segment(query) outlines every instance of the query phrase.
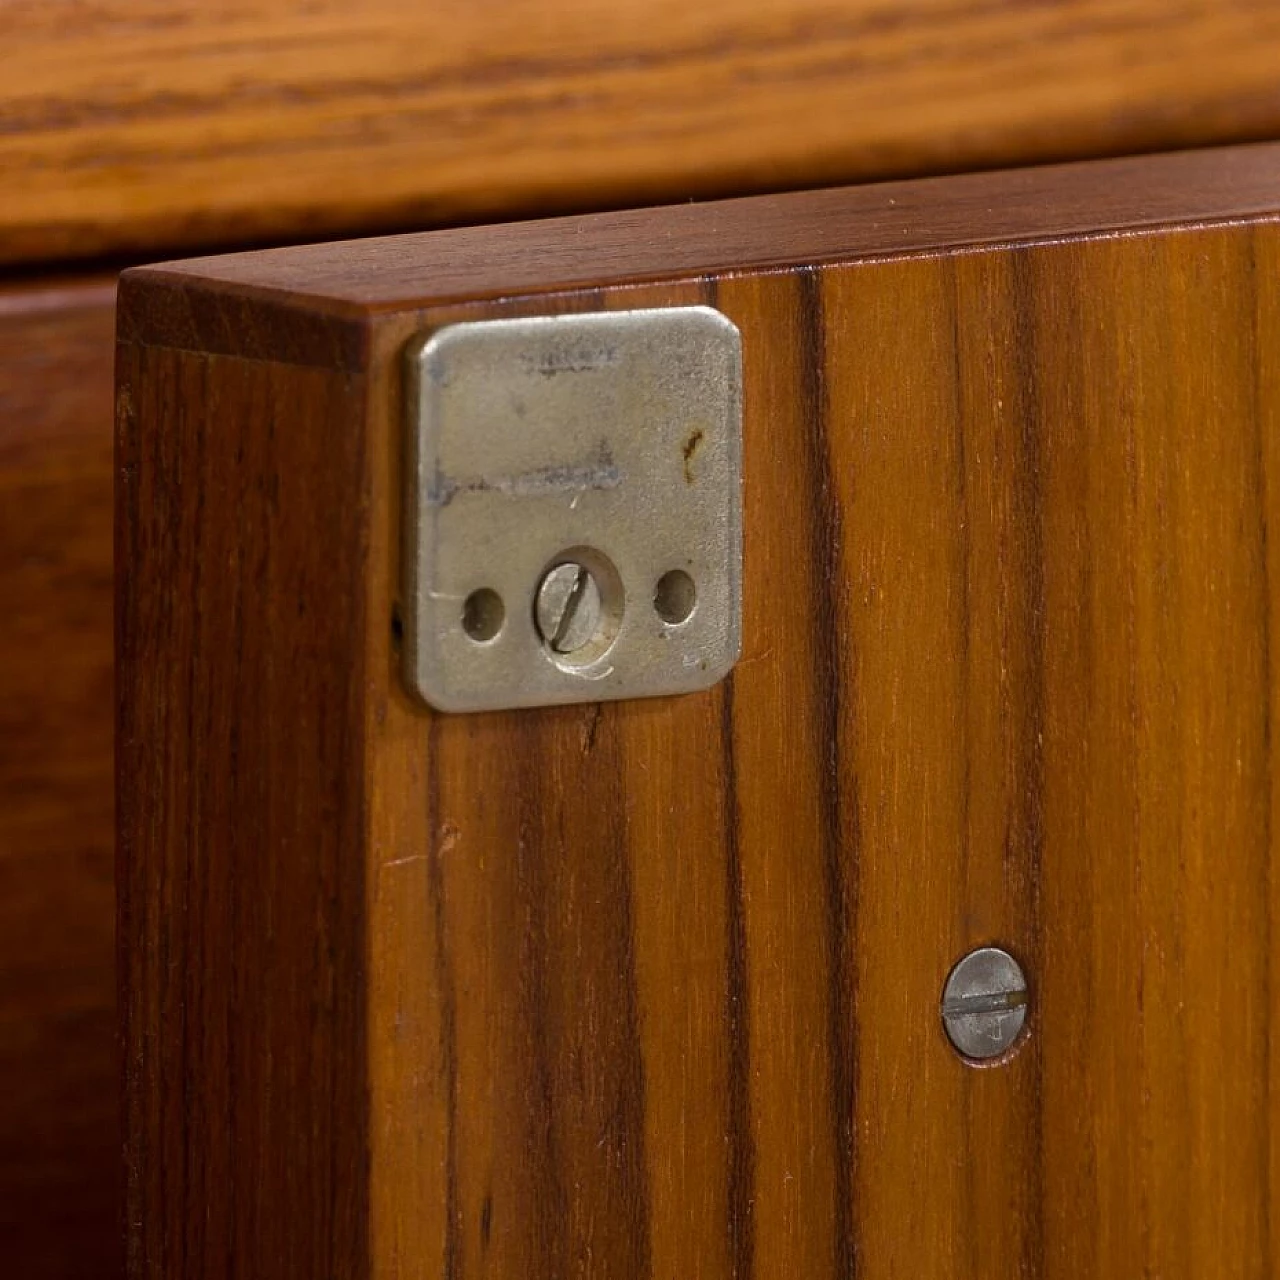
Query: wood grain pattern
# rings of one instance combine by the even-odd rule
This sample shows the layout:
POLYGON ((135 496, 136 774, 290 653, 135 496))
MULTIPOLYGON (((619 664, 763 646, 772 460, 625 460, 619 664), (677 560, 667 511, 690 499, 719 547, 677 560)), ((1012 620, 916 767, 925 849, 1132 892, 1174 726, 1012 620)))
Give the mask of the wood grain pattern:
POLYGON ((976 0, 919 0, 891 6, 871 0, 773 0, 765 4, 574 0, 405 5, 396 0, 280 0, 176 6, 156 0, 105 0, 68 9, 31 0, 8 0, 0 13, 6 72, 0 92, 0 165, 7 191, 0 217, 0 261, 143 252, 169 247, 290 238, 630 204, 1270 137, 1280 131, 1280 13, 1262 0, 1077 0, 1070 4, 994 5, 976 0))
POLYGON ((360 980, 365 868, 350 852, 362 843, 365 774, 359 683, 334 703, 324 678, 362 648, 361 434, 346 429, 361 413, 360 383, 342 372, 312 369, 283 385, 271 364, 238 365, 229 382, 201 356, 123 348, 117 368, 121 381, 118 503, 134 517, 118 525, 118 629, 120 793, 119 963, 128 1024, 126 1126, 130 1271, 178 1276, 360 1276, 367 1222, 362 1187, 366 1132, 363 1037, 367 993, 360 980), (161 774, 198 779, 189 808, 159 804, 161 774), (145 882, 147 863, 131 854, 140 835, 171 859, 169 874, 145 882), (223 463, 229 446, 263 483, 243 492, 223 463), (276 764, 249 774, 214 766, 216 755, 276 764), (172 409, 166 430, 139 437, 128 425, 172 409), (164 560, 174 575, 162 592, 153 590, 148 570, 164 560), (218 508, 233 516, 211 540, 209 518, 218 508), (170 746, 141 774, 141 758, 162 741, 170 746), (304 434, 288 428, 300 412, 311 424, 304 434), (199 1099, 184 1084, 199 1077, 199 1099))
MULTIPOLYGON (((280 287, 165 270, 130 273, 123 287, 120 550, 137 569, 120 594, 123 917, 134 1277, 301 1276, 335 1268, 352 1277, 963 1277, 1267 1277, 1276 1271, 1276 1030, 1273 725, 1280 707, 1270 658, 1280 433, 1280 181, 1267 214, 1223 188, 1213 220, 1113 235, 1102 204, 1097 233, 1000 235, 975 200, 971 247, 860 257, 855 219, 830 215, 851 239, 846 260, 634 284, 620 262, 589 288, 473 302, 293 300, 300 337, 277 332, 290 311, 280 287), (400 435, 399 354, 411 332, 461 317, 702 302, 720 307, 743 331, 746 365, 746 617, 743 661, 719 689, 679 699, 456 717, 431 715, 402 692, 395 646, 400 435), (951 1052, 937 1014, 946 971, 969 947, 993 941, 1019 955, 1032 980, 1030 1032, 1007 1063, 979 1071, 951 1052), (235 323, 245 351, 192 350, 192 335, 235 323)), ((592 261, 591 223, 552 228, 592 261)), ((356 248, 314 249, 319 276, 356 248)), ((769 223, 737 205, 742 242, 769 223)))
POLYGON ((112 717, 111 401, 114 287, 97 281, 0 290, 0 730, 0 1240, 5 1272, 31 1280, 110 1280, 121 1271, 116 1191, 119 1165, 118 1078, 115 1030, 112 717))

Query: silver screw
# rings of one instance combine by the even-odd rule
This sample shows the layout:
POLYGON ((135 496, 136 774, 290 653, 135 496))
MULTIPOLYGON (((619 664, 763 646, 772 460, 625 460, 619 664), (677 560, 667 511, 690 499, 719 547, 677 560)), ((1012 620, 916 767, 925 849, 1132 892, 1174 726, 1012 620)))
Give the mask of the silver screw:
POLYGON ((553 652, 569 655, 583 648, 596 636, 600 626, 601 608, 600 590, 595 578, 585 566, 574 561, 555 566, 547 572, 538 588, 535 613, 538 629, 544 641, 553 652))
POLYGON ((958 962, 947 979, 942 997, 941 1016, 949 1039, 958 1052, 969 1059, 984 1060, 1002 1055, 1013 1045, 1025 1023, 1028 997, 1026 979, 1018 963, 1004 949, 984 947, 972 951, 958 962))

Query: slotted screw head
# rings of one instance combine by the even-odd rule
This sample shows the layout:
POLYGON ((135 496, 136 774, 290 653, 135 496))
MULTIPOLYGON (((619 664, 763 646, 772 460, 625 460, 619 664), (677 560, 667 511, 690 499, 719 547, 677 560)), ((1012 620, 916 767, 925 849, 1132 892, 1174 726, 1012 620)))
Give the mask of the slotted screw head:
POLYGON ((972 951, 958 962, 947 979, 942 997, 941 1016, 948 1037, 958 1052, 968 1059, 983 1060, 999 1057, 1011 1048, 1026 1022, 1028 997, 1026 979, 1016 960, 1004 950, 994 947, 984 947, 972 951))
POLYGON ((601 618, 601 599, 599 586, 589 569, 575 561, 554 566, 547 572, 538 588, 535 610, 536 623, 543 640, 552 651, 559 654, 572 654, 591 642, 599 630, 601 618))

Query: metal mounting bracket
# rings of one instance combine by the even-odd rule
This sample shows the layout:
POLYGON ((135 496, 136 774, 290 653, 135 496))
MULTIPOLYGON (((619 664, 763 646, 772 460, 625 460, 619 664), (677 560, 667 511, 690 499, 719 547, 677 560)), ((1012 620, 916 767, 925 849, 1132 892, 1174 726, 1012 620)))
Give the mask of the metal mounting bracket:
POLYGON ((683 693, 713 685, 729 671, 739 655, 741 599, 741 344, 736 326, 712 308, 692 307, 458 323, 413 340, 407 351, 408 454, 405 521, 404 654, 405 680, 425 701, 444 711, 470 711, 683 693))

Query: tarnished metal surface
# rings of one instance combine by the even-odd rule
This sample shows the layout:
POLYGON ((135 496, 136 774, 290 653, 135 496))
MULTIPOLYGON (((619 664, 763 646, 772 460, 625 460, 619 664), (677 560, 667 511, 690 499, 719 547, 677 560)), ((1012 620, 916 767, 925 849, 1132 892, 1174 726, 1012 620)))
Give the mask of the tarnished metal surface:
POLYGON ((462 711, 673 694, 706 687, 720 680, 736 661, 741 641, 741 350, 736 327, 712 308, 690 308, 462 323, 412 342, 407 357, 409 432, 405 567, 405 677, 411 688, 438 709, 462 711))
POLYGON ((1028 995, 1026 979, 1020 966, 1008 952, 996 947, 984 947, 972 951, 960 960, 949 975, 943 994, 941 1013, 947 1035, 959 1053, 975 1062, 1002 1057, 1014 1046, 1026 1022, 1028 995))

